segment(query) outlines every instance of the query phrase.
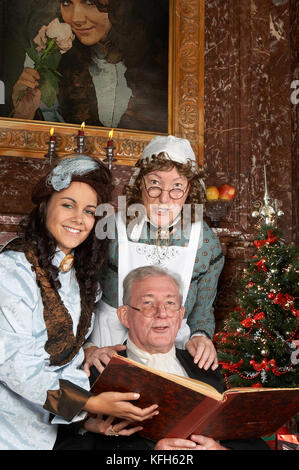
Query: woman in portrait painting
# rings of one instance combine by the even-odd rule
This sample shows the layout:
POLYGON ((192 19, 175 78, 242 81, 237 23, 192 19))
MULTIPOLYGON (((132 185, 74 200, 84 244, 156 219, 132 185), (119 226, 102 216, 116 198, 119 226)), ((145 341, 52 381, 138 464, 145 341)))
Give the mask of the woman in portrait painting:
POLYGON ((26 66, 14 87, 13 100, 15 108, 14 117, 29 119, 44 119, 50 121, 60 121, 80 124, 84 120, 87 124, 109 127, 116 127, 156 132, 167 132, 168 114, 168 58, 167 54, 168 32, 168 2, 125 0, 60 0, 60 12, 62 20, 70 25, 75 37, 72 48, 62 56, 59 71, 62 75, 59 92, 54 107, 48 110, 41 102, 38 88, 40 76, 37 71, 26 66), (24 97, 17 103, 20 89, 25 90, 24 97))

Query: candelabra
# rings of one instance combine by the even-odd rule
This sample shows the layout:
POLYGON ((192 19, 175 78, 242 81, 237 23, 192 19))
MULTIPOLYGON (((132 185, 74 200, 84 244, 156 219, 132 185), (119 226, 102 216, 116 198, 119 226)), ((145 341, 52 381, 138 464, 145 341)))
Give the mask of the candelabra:
POLYGON ((115 158, 114 157, 114 150, 115 148, 114 143, 112 139, 113 134, 113 130, 109 132, 109 139, 107 143, 107 147, 105 148, 106 152, 106 158, 102 161, 109 164, 108 165, 109 170, 113 169, 112 168, 112 163, 118 160, 115 158))
POLYGON ((86 150, 85 141, 84 129, 85 127, 85 123, 84 121, 81 125, 81 129, 78 131, 77 140, 77 147, 75 150, 75 152, 80 154, 84 154, 86 150))
POLYGON ((56 138, 54 134, 54 129, 52 128, 50 132, 50 139, 48 145, 48 153, 44 155, 46 156, 44 157, 48 159, 50 165, 52 165, 55 161, 57 157, 56 150, 56 138))

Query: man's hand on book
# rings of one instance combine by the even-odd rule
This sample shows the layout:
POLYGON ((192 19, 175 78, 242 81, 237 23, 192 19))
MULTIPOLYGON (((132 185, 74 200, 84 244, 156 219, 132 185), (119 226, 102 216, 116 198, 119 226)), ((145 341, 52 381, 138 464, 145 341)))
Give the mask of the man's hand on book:
POLYGON ((104 370, 104 366, 108 364, 112 356, 119 351, 126 350, 126 345, 117 344, 117 345, 99 348, 95 346, 90 346, 84 350, 85 358, 84 364, 83 368, 89 378, 90 374, 90 367, 94 365, 101 374, 104 370))
POLYGON ((212 341, 208 338, 204 336, 193 336, 186 344, 186 348, 190 354, 194 359, 194 363, 197 363, 199 368, 204 368, 206 371, 210 366, 214 371, 218 366, 218 362, 217 353, 212 341))
POLYGON ((165 438, 158 441, 155 447, 155 450, 229 450, 224 447, 218 442, 213 439, 204 436, 196 435, 191 435, 190 439, 172 438, 165 438))
POLYGON ((112 424, 116 417, 110 416, 104 419, 103 415, 97 415, 97 417, 93 418, 92 417, 86 420, 83 425, 84 429, 90 432, 98 433, 103 434, 109 436, 129 436, 143 429, 142 426, 137 426, 128 428, 126 427, 132 423, 130 421, 126 420, 121 421, 115 424, 112 424))

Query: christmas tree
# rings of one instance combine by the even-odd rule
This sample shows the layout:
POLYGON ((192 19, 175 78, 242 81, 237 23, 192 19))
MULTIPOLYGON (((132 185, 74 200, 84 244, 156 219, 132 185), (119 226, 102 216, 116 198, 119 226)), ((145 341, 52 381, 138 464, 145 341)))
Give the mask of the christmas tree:
POLYGON ((299 387, 299 247, 287 244, 283 241, 281 231, 272 225, 261 225, 254 241, 255 255, 249 260, 240 280, 240 285, 237 295, 237 306, 224 322, 223 329, 216 334, 214 339, 227 388, 236 387, 299 387))

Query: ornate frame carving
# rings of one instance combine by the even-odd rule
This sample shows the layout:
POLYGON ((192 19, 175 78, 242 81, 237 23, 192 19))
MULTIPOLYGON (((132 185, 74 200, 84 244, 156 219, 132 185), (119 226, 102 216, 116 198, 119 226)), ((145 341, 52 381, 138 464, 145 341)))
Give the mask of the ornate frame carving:
MULTIPOLYGON (((169 112, 168 133, 181 137, 187 138, 191 143, 200 163, 203 164, 204 139, 204 0, 170 0, 170 39, 169 70, 169 112)), ((16 119, 0 118, 0 155, 29 157, 34 158, 43 158, 47 152, 50 128, 55 126, 55 134, 57 138, 57 153, 59 157, 72 154, 77 146, 76 136, 79 126, 66 124, 30 121, 16 119)), ((115 153, 118 164, 133 165, 140 156, 144 147, 156 134, 147 132, 115 129, 113 138, 116 146, 115 153)), ((87 126, 85 134, 88 154, 101 158, 105 158, 105 150, 109 129, 87 126)))

